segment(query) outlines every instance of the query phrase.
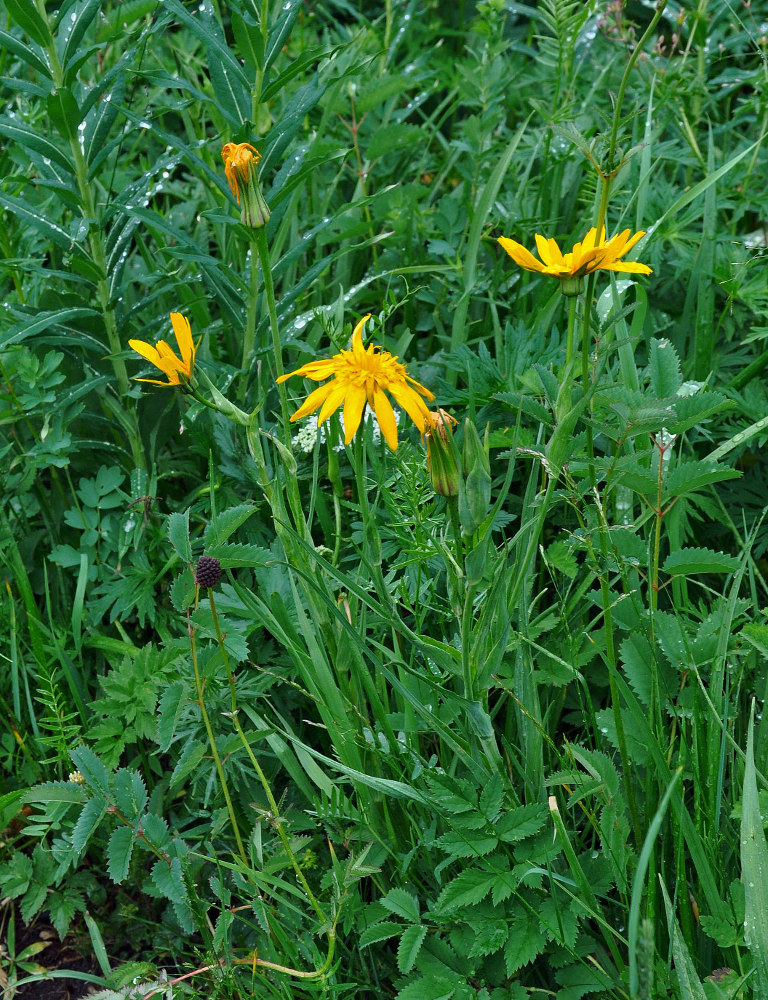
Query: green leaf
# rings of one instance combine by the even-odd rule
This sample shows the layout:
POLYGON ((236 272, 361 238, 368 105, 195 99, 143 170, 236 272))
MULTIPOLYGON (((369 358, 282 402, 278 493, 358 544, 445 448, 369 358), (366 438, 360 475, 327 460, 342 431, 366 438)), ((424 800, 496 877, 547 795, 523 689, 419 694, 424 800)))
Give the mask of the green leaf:
MULTIPOLYGON (((39 231, 54 243, 66 250, 73 250, 76 246, 76 239, 71 233, 52 221, 38 209, 31 206, 25 200, 0 193, 0 204, 39 231)), ((4 334, 4 341, 9 334, 4 334)))
POLYGON ((119 111, 119 106, 123 100, 125 88, 125 76, 122 71, 117 74, 114 85, 111 90, 107 93, 90 109, 85 118, 85 127, 83 131, 83 153, 87 162, 93 170, 96 165, 96 159, 105 147, 108 137, 119 111))
POLYGON ((156 848, 161 851, 167 851, 171 844, 171 838, 166 821, 161 817, 153 813, 148 813, 142 819, 142 827, 145 838, 156 848))
POLYGON ((491 852, 498 845, 498 838, 491 834, 486 834, 467 832, 456 830, 448 833, 439 838, 436 844, 445 852, 459 858, 481 857, 491 852))
POLYGON ((533 803, 525 806, 519 806, 505 813, 496 823, 495 830, 499 838, 506 843, 514 843, 536 834, 548 819, 548 810, 543 804, 533 803))
POLYGON ((92 798, 84 806, 72 832, 72 844, 75 851, 80 855, 84 852, 90 838, 101 823, 106 813, 106 806, 99 798, 92 798))
POLYGON ((270 26, 266 48, 265 73, 268 71, 286 43, 289 37, 296 19, 301 9, 302 0, 285 0, 281 5, 281 15, 274 25, 270 26))
POLYGON ((376 159, 390 152, 408 149, 423 142, 423 131, 419 126, 401 123, 387 126, 380 128, 373 134, 366 147, 366 156, 371 160, 376 159))
POLYGON ((398 946, 397 955, 397 963, 399 971, 404 974, 410 972, 413 967, 427 932, 427 927, 423 925, 411 925, 404 931, 398 946))
POLYGON ((121 768, 115 773, 113 785, 115 804, 120 814, 125 818, 131 821, 146 808, 148 797, 147 790, 142 777, 135 769, 121 768))
POLYGON ((8 862, 0 866, 0 888, 3 894, 15 899, 26 892, 33 876, 33 866, 31 858, 17 850, 8 862))
POLYGON ((192 562, 192 552, 189 534, 189 509, 182 513, 176 512, 171 513, 168 518, 168 533, 169 539, 178 556, 183 562, 188 564, 192 562))
POLYGON ((665 560, 662 567, 663 571, 670 574, 687 575, 701 573, 730 573, 739 567, 741 561, 737 558, 705 548, 693 547, 685 547, 669 554, 665 560))
POLYGON ((442 913, 481 902, 492 890, 501 876, 509 876, 509 872, 490 871, 486 869, 469 869, 462 872, 443 889, 438 898, 435 908, 435 912, 442 913))
POLYGON ((693 960, 687 948, 678 924, 664 883, 660 879, 660 884, 665 906, 671 942, 671 947, 682 1000, 707 1000, 707 996, 703 986, 696 972, 693 960))
POLYGON ((43 135, 39 131, 22 124, 18 121, 3 117, 0 121, 0 133, 15 141, 24 149, 33 149, 71 174, 75 174, 74 167, 67 155, 63 152, 60 145, 54 143, 43 135))
POLYGON ((401 933, 403 929, 403 924, 393 921, 381 921, 364 929, 360 935, 358 943, 358 947, 367 947, 371 945, 391 938, 401 933))
POLYGON ((152 868, 152 877, 154 884, 161 896, 180 904, 186 903, 187 897, 182 875, 181 862, 178 857, 173 857, 169 862, 164 859, 159 859, 152 868))
POLYGON ((754 756, 754 705, 753 701, 748 733, 742 801, 741 850, 742 879, 745 891, 745 941, 753 960, 755 976, 754 997, 768 997, 768 853, 759 803, 754 756))
POLYGON ((134 844, 134 832, 132 828, 127 826, 121 826, 114 830, 110 838, 107 849, 107 873, 114 882, 119 884, 127 877, 134 844))
POLYGON ((175 681, 167 687, 160 700, 158 708, 157 741, 162 751, 166 752, 169 748, 181 713, 187 703, 188 693, 187 685, 182 681, 175 681))
POLYGON ((679 359, 675 350, 669 340, 652 338, 650 344, 650 365, 651 389, 658 400, 675 395, 681 384, 681 372, 679 359))
POLYGON ((741 473, 737 470, 721 466, 705 460, 686 462, 673 470, 666 479, 664 490, 666 498, 683 496, 699 490, 716 482, 740 477, 741 473))
POLYGON ((213 544, 206 548, 206 554, 219 560, 223 569, 242 567, 248 567, 265 566, 274 561, 274 556, 266 549, 258 545, 235 543, 225 543, 221 544, 213 544))
POLYGON ((532 961, 543 951, 546 944, 546 934, 535 913, 527 912, 515 916, 511 923, 509 937, 504 951, 504 955, 507 974, 510 977, 521 968, 532 961))
POLYGON ((0 49, 6 49, 12 52, 45 77, 51 80, 51 70, 44 58, 33 49, 27 45, 15 36, 5 31, 0 30, 0 49))
POLYGON ((70 755, 76 767, 82 774, 91 789, 99 792, 104 799, 110 799, 109 777, 107 769, 93 751, 84 744, 71 751, 70 755))
POLYGON ((394 1000, 450 1000, 456 991, 457 985, 454 980, 448 980, 434 976, 422 976, 408 984, 399 992, 394 1000))
POLYGON ((203 538, 204 542, 204 549, 207 554, 207 546, 224 543, 234 532, 238 528, 256 512, 257 506, 251 503, 244 503, 230 508, 217 515, 206 527, 203 538))
MULTIPOLYGON (((264 39, 259 25, 253 17, 247 12, 238 12, 232 8, 230 13, 232 29, 237 49, 250 69, 254 71, 262 68, 264 60, 264 39)), ((268 99, 262 91, 261 102, 265 103, 268 99)))
POLYGON ((57 39, 58 44, 63 47, 61 61, 66 75, 70 64, 78 55, 78 46, 88 28, 97 14, 101 4, 101 0, 81 0, 68 9, 64 22, 57 39))
POLYGON ((67 934, 76 910, 82 911, 85 907, 85 903, 81 895, 71 886, 67 886, 66 891, 54 891, 49 893, 46 900, 46 908, 50 914, 50 918, 62 942, 67 934))
POLYGON ((51 43, 51 33, 47 22, 40 16, 34 3, 29 0, 6 0, 5 7, 10 17, 36 42, 45 49, 51 43))
POLYGON ((186 744, 178 760, 170 779, 169 785, 169 789, 173 790, 176 786, 185 780, 197 767, 205 755, 206 750, 206 746, 191 738, 186 744))
POLYGON ((23 796, 23 801, 27 803, 34 802, 59 802, 84 803, 88 797, 86 789, 80 785, 67 781, 53 781, 38 784, 27 790, 18 794, 23 796))
POLYGON ((390 890, 380 901, 383 906, 391 912, 400 916, 412 923, 418 923, 420 919, 420 910, 417 898, 403 888, 395 887, 390 890))
POLYGON ((479 804, 480 811, 488 821, 493 822, 498 816, 502 806, 504 797, 504 792, 502 782, 498 774, 493 774, 481 793, 479 804))

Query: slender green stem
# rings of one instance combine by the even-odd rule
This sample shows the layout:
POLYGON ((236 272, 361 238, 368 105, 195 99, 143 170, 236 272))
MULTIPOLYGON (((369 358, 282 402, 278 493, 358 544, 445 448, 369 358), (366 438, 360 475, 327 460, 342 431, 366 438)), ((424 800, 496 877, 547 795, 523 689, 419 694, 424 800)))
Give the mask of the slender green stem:
POLYGON ((243 337, 241 364, 243 384, 247 382, 253 360, 255 344, 255 335, 257 315, 258 295, 258 256, 251 247, 250 256, 250 282, 249 297, 247 307, 246 324, 243 337))
POLYGON ((573 358, 575 334, 576 316, 576 304, 577 296, 570 296, 568 299, 568 310, 566 350, 566 366, 568 366, 573 358))
MULTIPOLYGON (((276 374, 279 379, 284 373, 279 325, 276 309, 276 303, 269 251, 265 227, 261 227, 255 231, 255 239, 262 271, 264 289, 269 317, 276 374)), ((280 400, 284 434, 284 441, 287 448, 292 453, 287 395, 284 383, 280 383, 278 387, 280 400)))
POLYGON ((198 702, 200 707, 209 742, 228 810, 240 857, 247 867, 249 864, 238 826, 226 778, 218 751, 204 700, 203 687, 197 660, 195 633, 191 621, 188 625, 192 662, 198 702))

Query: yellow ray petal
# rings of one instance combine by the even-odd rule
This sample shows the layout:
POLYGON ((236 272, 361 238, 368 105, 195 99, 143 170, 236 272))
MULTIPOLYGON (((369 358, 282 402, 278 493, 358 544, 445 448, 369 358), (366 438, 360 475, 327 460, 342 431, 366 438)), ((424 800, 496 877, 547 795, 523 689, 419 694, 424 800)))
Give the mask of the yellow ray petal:
POLYGON ((345 438, 345 444, 349 444, 359 427, 362 417, 366 402, 366 392, 362 387, 354 385, 349 388, 345 400, 343 414, 344 418, 345 438))
POLYGON ((170 318, 178 346, 187 371, 191 373, 192 364, 194 360, 195 350, 189 321, 186 317, 179 313, 171 312, 170 318))
POLYGON ((326 420, 341 406, 350 387, 345 381, 337 379, 328 384, 330 389, 320 411, 318 418, 318 426, 326 420))
POLYGON ((300 407, 290 418, 291 422, 313 413, 317 409, 321 406, 335 383, 331 382, 317 388, 311 393, 300 407))
POLYGON ((383 391, 375 384, 373 391, 373 407, 382 433, 391 450, 397 450, 397 426, 393 409, 388 399, 383 391))
POLYGON ((531 271, 540 272, 544 271, 542 265, 525 247, 513 240, 505 237, 501 237, 497 240, 509 256, 520 266, 531 271))
POLYGON ((396 401, 405 411, 422 434, 430 412, 421 397, 407 385, 397 385, 391 384, 387 389, 396 401))

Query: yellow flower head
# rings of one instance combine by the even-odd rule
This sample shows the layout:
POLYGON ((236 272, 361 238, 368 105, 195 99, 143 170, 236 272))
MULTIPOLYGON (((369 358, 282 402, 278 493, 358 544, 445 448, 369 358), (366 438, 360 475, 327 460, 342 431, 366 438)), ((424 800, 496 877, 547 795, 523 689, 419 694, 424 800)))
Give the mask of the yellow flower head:
POLYGON ((240 204, 240 195, 239 184, 246 186, 261 157, 257 149, 248 143, 226 143, 223 147, 221 153, 225 168, 225 174, 238 204, 240 204))
POLYGON ((129 340, 129 346, 165 374, 169 378, 167 382, 151 379, 136 379, 165 387, 186 385, 191 379, 194 366, 197 347, 193 342, 190 324, 187 318, 180 314, 171 312, 170 316, 175 336, 181 354, 179 358, 169 344, 161 340, 155 346, 139 340, 129 340))
POLYGON ((636 262, 619 260, 646 234, 640 231, 631 236, 629 228, 606 241, 604 227, 597 239, 597 230, 593 227, 589 231, 582 242, 576 243, 570 252, 563 254, 554 238, 547 239, 537 233, 534 237, 541 261, 536 259, 524 246, 509 238, 499 237, 498 242, 516 263, 527 270, 557 277, 562 279, 577 278, 601 269, 621 272, 647 274, 653 273, 646 265, 636 262))
POLYGON ((321 381, 333 376, 331 381, 313 391, 298 410, 290 418, 292 422, 319 410, 318 427, 343 404, 345 443, 349 444, 360 425, 366 403, 373 409, 386 442, 393 451, 397 449, 397 426, 392 406, 386 394, 387 392, 411 418, 420 431, 424 432, 429 412, 423 398, 432 401, 435 395, 408 375, 405 366, 390 353, 375 346, 363 347, 362 332, 365 322, 371 317, 367 313, 354 328, 351 349, 343 350, 329 359, 310 362, 293 372, 281 376, 277 381, 282 382, 294 375, 302 375, 314 381, 321 381))

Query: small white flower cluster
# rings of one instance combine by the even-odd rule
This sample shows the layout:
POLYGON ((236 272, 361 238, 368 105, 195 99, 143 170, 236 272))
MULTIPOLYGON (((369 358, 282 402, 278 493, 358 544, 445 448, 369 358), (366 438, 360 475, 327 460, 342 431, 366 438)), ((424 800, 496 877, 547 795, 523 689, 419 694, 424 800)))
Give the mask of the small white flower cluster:
MULTIPOLYGON (((304 421, 292 438, 292 442, 295 449, 309 455, 314 449, 319 434, 321 444, 326 441, 326 430, 324 425, 318 428, 316 420, 314 417, 304 421)), ((373 425, 373 440, 376 445, 381 441, 381 431, 374 412, 368 407, 363 418, 367 421, 371 421, 373 425)), ((395 418, 395 423, 399 425, 400 414, 399 410, 394 410, 395 418)), ((342 442, 333 447, 337 451, 342 451, 344 447, 342 442)), ((342 431, 344 430, 344 423, 343 412, 340 416, 342 431)))
POLYGON ((85 783, 85 778, 79 770, 74 771, 69 773, 68 777, 68 781, 71 783, 81 785, 85 783))

